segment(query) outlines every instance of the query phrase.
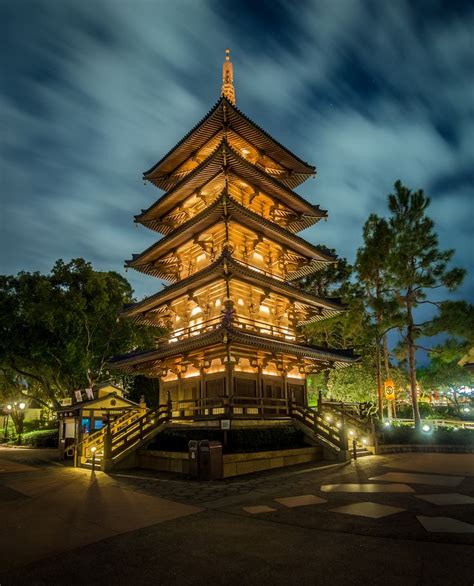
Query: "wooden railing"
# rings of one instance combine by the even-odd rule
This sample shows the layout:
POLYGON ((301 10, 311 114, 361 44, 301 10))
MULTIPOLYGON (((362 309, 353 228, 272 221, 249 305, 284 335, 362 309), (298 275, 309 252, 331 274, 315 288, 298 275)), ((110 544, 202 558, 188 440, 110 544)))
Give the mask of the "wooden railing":
POLYGON ((242 259, 233 258, 233 261, 238 263, 256 272, 261 273, 269 277, 278 281, 285 281, 287 276, 287 271, 285 270, 283 274, 276 274, 273 272, 267 271, 254 265, 247 262, 242 259))
POLYGON ((104 436, 108 428, 112 434, 117 433, 121 430, 126 428, 136 419, 141 415, 142 411, 138 409, 126 410, 122 415, 115 419, 110 423, 99 430, 91 434, 87 434, 82 440, 75 445, 74 455, 75 465, 87 460, 92 456, 91 448, 95 448, 97 456, 102 456, 104 443, 104 436))
POLYGON ((373 411, 361 409, 361 405, 357 403, 347 403, 323 402, 317 415, 327 424, 339 427, 345 430, 346 436, 352 447, 354 442, 365 447, 370 446, 373 450, 377 451, 378 439, 373 411))
POLYGON ((222 315, 220 315, 194 325, 182 328, 169 332, 167 335, 156 338, 157 343, 163 343, 177 341, 212 331, 221 325, 223 320, 222 315))
MULTIPOLYGON (((286 340, 290 342, 295 341, 305 341, 305 337, 291 328, 277 325, 267 322, 236 314, 232 318, 231 322, 233 327, 250 332, 286 340)), ((209 332, 221 326, 224 320, 223 316, 219 315, 194 325, 177 329, 168 333, 167 335, 158 337, 156 340, 158 344, 169 342, 171 343, 209 332)))
POLYGON ((119 418, 102 429, 87 437, 76 446, 76 466, 90 462, 94 448, 104 470, 126 456, 131 448, 140 446, 159 432, 164 425, 175 420, 211 419, 242 418, 268 419, 275 418, 292 418, 304 425, 311 433, 313 437, 323 445, 336 452, 346 451, 348 443, 348 429, 354 425, 355 417, 333 409, 320 412, 300 405, 289 399, 264 397, 249 397, 234 395, 228 397, 206 398, 169 402, 154 409, 144 410, 139 409, 125 413, 119 418))
POLYGON ((266 322, 245 317, 246 316, 236 315, 233 325, 238 328, 255 333, 282 338, 291 341, 295 341, 297 337, 294 332, 289 328, 276 325, 266 322))
MULTIPOLYGON (((456 427, 460 429, 470 429, 474 430, 474 421, 470 421, 451 419, 433 419, 423 419, 423 424, 427 424, 436 427, 456 427)), ((394 418, 389 421, 394 423, 398 423, 402 425, 414 425, 413 419, 406 419, 394 418)))
MULTIPOLYGON (((170 419, 169 406, 160 406, 155 409, 149 410, 143 415, 135 420, 127 427, 117 433, 110 434, 110 458, 115 459, 129 448, 134 445, 146 440, 149 435, 159 427, 170 419)), ((109 446, 105 446, 105 453, 107 453, 109 446)))
POLYGON ((348 447, 346 432, 343 426, 339 426, 335 423, 326 419, 315 411, 311 409, 302 406, 292 405, 291 416, 308 428, 321 442, 337 452, 342 451, 346 451, 348 447))
POLYGON ((290 409, 290 400, 283 398, 253 397, 244 397, 234 396, 230 398, 231 400, 231 405, 234 415, 250 415, 255 412, 259 415, 266 416, 282 416, 289 415, 290 409), (244 413, 239 413, 241 409, 244 413))
POLYGON ((268 417, 289 416, 289 400, 280 398, 249 397, 233 396, 218 398, 205 398, 190 400, 176 401, 172 402, 172 417, 181 419, 201 417, 207 418, 212 417, 216 418, 249 416, 256 417, 268 417))

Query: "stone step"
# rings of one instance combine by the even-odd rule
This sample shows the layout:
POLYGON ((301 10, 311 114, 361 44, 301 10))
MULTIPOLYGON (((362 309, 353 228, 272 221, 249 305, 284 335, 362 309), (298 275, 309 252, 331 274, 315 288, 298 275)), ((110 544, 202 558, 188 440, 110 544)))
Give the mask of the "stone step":
MULTIPOLYGON (((361 448, 357 448, 356 452, 357 458, 362 457, 373 455, 371 451, 366 449, 361 448)), ((351 452, 351 454, 353 458, 353 454, 351 452)))
MULTIPOLYGON (((90 457, 87 461, 81 464, 81 467, 85 468, 92 469, 92 460, 90 457)), ((101 465, 102 457, 96 457, 95 460, 95 469, 100 469, 101 465)))

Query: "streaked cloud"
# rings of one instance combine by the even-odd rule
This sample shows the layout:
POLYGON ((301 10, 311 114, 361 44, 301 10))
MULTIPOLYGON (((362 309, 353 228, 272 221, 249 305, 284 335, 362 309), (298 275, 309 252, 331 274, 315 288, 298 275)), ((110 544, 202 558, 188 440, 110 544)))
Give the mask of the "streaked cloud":
MULTIPOLYGON (((86 257, 101 269, 123 270, 123 260, 147 247, 157 235, 132 225, 132 216, 159 196, 159 190, 142 184, 141 174, 175 144, 211 107, 219 95, 221 62, 226 45, 232 48, 238 106, 282 142, 318 167, 318 178, 303 185, 301 193, 330 211, 330 220, 307 231, 303 236, 333 247, 352 260, 361 239, 362 224, 370 211, 384 213, 386 196, 398 178, 413 188, 423 187, 433 199, 431 212, 438 226, 442 246, 457 248, 456 261, 465 266, 472 265, 471 240, 474 98, 472 35, 474 12, 468 3, 407 2, 383 3, 356 0, 287 2, 143 1, 41 2, 4 3, 2 19, 8 26, 1 58, 6 72, 0 105, 3 178, 1 248, 1 271, 48 270, 56 258, 86 257)), ((128 272, 138 297, 152 293, 160 283, 155 279, 128 272)), ((459 294, 473 296, 468 281, 459 294)))

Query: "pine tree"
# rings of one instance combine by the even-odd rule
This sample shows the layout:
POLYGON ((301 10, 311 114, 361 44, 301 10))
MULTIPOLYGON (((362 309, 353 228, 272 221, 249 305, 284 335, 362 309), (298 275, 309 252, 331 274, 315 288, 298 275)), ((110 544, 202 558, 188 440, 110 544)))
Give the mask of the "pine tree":
MULTIPOLYGON (((387 332, 398 322, 399 318, 396 305, 390 294, 388 267, 387 261, 390 255, 393 238, 388 221, 372 213, 364 224, 363 233, 363 246, 358 249, 355 267, 360 285, 363 289, 366 310, 373 324, 378 404, 379 417, 383 418, 382 360, 382 354, 388 351, 386 341, 387 332)), ((388 356, 385 356, 385 375, 388 376, 388 356)))
POLYGON ((431 291, 442 287, 452 291, 458 287, 464 278, 465 270, 458 268, 449 269, 448 265, 454 254, 453 250, 440 251, 437 234, 434 230, 434 222, 425 214, 431 200, 420 190, 413 192, 398 181, 395 184, 395 192, 389 195, 388 204, 391 215, 389 222, 393 239, 388 264, 393 286, 396 291, 398 303, 403 315, 402 335, 406 346, 411 395, 415 428, 420 429, 420 414, 418 409, 415 353, 417 348, 416 340, 422 335, 428 323, 416 324, 414 314, 417 307, 427 303, 438 305, 434 301, 428 298, 431 291))

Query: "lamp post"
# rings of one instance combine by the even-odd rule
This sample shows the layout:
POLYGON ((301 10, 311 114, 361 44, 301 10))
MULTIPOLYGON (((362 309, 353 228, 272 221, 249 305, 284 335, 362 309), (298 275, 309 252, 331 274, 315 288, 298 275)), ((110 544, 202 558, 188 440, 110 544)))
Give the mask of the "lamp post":
POLYGON ((90 450, 92 453, 92 475, 95 475, 95 459, 97 447, 96 446, 92 446, 90 449, 90 450))
POLYGON ((23 412, 26 407, 26 403, 22 401, 18 402, 14 402, 7 405, 7 421, 6 430, 8 430, 8 415, 11 414, 13 422, 17 421, 19 424, 18 445, 22 444, 21 443, 22 427, 22 418, 24 417, 23 412))

